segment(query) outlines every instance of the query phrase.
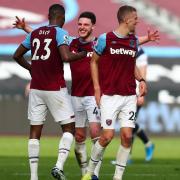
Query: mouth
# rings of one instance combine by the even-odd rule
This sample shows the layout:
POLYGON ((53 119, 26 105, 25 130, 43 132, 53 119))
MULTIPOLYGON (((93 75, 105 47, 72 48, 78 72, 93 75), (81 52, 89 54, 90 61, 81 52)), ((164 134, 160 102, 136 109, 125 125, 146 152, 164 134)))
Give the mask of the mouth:
POLYGON ((86 33, 86 30, 79 30, 80 33, 86 33))

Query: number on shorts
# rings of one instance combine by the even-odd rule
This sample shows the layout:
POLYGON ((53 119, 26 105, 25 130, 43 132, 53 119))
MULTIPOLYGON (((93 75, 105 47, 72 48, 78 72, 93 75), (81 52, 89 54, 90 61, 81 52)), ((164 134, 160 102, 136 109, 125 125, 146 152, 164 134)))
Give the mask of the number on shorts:
POLYGON ((98 111, 96 106, 93 111, 93 114, 96 114, 96 117, 98 115, 98 111))
MULTIPOLYGON (((45 52, 46 50, 46 55, 41 55, 40 58, 43 60, 47 60, 49 57, 51 53, 51 51, 49 47, 50 43, 51 43, 52 39, 44 39, 45 46, 44 47, 45 52)), ((33 39, 32 45, 35 46, 35 51, 32 57, 32 60, 39 60, 39 56, 38 57, 37 53, 39 49, 41 44, 40 45, 40 40, 38 38, 34 38, 36 39, 33 39)))
POLYGON ((129 112, 130 118, 128 119, 132 121, 136 120, 136 112, 132 111, 129 112))

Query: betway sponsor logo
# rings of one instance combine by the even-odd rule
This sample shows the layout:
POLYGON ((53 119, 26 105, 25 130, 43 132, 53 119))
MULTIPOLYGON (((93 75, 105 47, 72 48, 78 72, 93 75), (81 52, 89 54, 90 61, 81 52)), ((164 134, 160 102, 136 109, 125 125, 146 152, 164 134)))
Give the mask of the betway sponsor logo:
POLYGON ((129 55, 133 57, 135 57, 136 53, 136 51, 126 49, 122 48, 116 49, 110 48, 110 54, 120 54, 129 55))

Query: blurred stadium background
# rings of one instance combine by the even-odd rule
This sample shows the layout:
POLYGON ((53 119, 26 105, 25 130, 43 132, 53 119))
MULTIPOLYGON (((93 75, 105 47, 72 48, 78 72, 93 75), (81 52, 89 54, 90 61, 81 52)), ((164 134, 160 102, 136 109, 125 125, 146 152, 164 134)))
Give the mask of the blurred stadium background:
MULTIPOLYGON (((30 78, 28 72, 20 67, 13 61, 12 56, 19 43, 21 43, 25 36, 24 32, 16 29, 12 29, 12 24, 15 20, 15 16, 24 17, 29 24, 34 28, 47 23, 47 17, 48 7, 53 3, 63 3, 66 8, 66 23, 64 28, 68 30, 70 35, 77 36, 77 31, 76 27, 78 14, 83 11, 88 10, 95 12, 97 16, 97 21, 95 35, 97 36, 101 33, 113 30, 117 26, 116 13, 120 5, 127 3, 137 8, 140 18, 137 30, 137 35, 143 35, 147 33, 147 29, 158 29, 161 37, 159 44, 154 43, 150 43, 143 46, 145 51, 149 56, 149 60, 148 75, 147 79, 149 88, 149 92, 147 96, 147 103, 140 113, 138 120, 145 130, 154 135, 180 135, 180 109, 179 107, 180 101, 180 25, 179 13, 180 2, 176 0, 103 0, 92 0, 88 1, 82 0, 33 0, 29 1, 25 0, 0 0, 0 135, 12 135, 16 134, 21 135, 28 133, 28 123, 26 115, 27 104, 27 100, 24 96, 24 89, 30 78)), ((48 121, 43 134, 57 134, 58 128, 53 121, 48 121)), ((68 85, 70 84, 70 73, 67 63, 65 66, 65 74, 68 85)))

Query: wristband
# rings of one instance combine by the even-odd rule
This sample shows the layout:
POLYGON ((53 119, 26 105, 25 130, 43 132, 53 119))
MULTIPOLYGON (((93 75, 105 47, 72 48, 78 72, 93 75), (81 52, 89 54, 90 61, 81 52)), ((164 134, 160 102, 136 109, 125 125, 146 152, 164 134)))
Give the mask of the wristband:
POLYGON ((141 82, 143 81, 146 82, 145 79, 142 78, 138 81, 141 82))

